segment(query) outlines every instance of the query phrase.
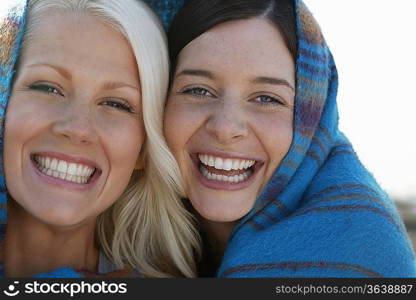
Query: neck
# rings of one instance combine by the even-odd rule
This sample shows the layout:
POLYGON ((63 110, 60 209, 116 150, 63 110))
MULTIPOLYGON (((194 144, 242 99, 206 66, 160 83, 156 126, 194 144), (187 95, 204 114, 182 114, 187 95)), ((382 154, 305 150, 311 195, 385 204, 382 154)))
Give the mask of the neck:
POLYGON ((222 260, 224 253, 226 249, 228 240, 231 233, 237 222, 220 222, 210 221, 203 218, 199 216, 200 223, 203 231, 208 241, 208 245, 212 252, 214 263, 218 267, 222 260))
POLYGON ((94 242, 95 221, 75 227, 67 228, 59 228, 46 224, 35 218, 27 213, 13 201, 10 201, 8 212, 9 216, 4 246, 2 250, 5 275, 9 277, 30 277, 37 274, 52 271, 64 266, 96 272, 98 263, 98 249, 94 242))

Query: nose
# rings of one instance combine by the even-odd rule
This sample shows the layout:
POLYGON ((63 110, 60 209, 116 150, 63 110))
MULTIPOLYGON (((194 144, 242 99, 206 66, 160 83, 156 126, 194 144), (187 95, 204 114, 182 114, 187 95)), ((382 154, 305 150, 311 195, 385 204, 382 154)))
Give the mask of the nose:
POLYGON ((62 109, 61 113, 57 117, 55 121, 52 126, 52 130, 54 134, 58 136, 63 137, 69 141, 74 144, 80 144, 85 145, 90 144, 96 141, 98 137, 94 124, 93 120, 93 116, 90 108, 87 104, 77 103, 77 101, 73 101, 62 109))
POLYGON ((248 130, 246 118, 243 110, 238 103, 227 102, 226 100, 221 103, 218 103, 216 109, 213 110, 208 119, 205 126, 208 133, 212 136, 219 142, 223 144, 231 143, 245 138, 248 134, 248 130))

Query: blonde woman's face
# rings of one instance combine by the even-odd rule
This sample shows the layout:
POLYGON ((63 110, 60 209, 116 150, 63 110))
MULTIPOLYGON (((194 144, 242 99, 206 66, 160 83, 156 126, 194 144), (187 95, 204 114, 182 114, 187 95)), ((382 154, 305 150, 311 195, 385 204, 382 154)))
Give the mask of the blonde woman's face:
POLYGON ((46 16, 35 29, 33 37, 29 40, 23 55, 14 85, 6 117, 4 159, 7 187, 11 196, 27 213, 48 224, 67 226, 79 224, 92 220, 117 200, 126 187, 136 164, 145 136, 141 113, 141 91, 136 61, 128 42, 122 35, 91 17, 72 14, 46 16))
POLYGON ((281 34, 275 27, 265 20, 252 19, 229 22, 216 26, 191 42, 181 51, 166 110, 165 125, 165 132, 169 145, 179 163, 186 186, 188 196, 194 207, 202 217, 212 221, 225 222, 233 222, 244 216, 252 207, 261 190, 271 177, 290 147, 293 131, 292 127, 294 98, 295 76, 294 62, 281 34))

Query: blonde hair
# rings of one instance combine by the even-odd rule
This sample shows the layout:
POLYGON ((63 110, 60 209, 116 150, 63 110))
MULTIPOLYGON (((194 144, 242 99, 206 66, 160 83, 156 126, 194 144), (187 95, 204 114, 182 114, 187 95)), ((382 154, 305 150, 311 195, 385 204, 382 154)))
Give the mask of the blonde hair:
POLYGON ((163 136, 163 113, 168 83, 169 65, 165 34, 156 16, 143 2, 135 0, 29 0, 28 21, 23 43, 23 49, 33 33, 33 29, 43 16, 53 11, 59 13, 80 13, 95 17, 123 34, 129 41, 137 61, 141 84, 143 118, 147 137, 141 153, 145 158, 145 170, 135 171, 123 195, 108 209, 97 218, 97 239, 100 246, 110 260, 119 268, 130 267, 136 268, 144 275, 150 277, 195 277, 194 255, 199 252, 199 237, 191 216, 183 206, 177 195, 184 194, 181 182, 179 169, 175 160, 168 148, 163 136))

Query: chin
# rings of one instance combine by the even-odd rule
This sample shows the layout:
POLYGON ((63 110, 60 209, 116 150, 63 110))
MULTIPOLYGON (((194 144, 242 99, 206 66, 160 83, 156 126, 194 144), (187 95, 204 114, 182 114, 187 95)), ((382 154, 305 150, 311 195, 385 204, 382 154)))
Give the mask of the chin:
POLYGON ((196 205, 194 207, 200 216, 209 221, 213 222, 226 223, 237 222, 242 218, 250 211, 250 207, 245 209, 230 207, 225 208, 225 205, 220 205, 213 207, 212 206, 208 207, 204 207, 196 205))
POLYGON ((84 216, 80 216, 80 214, 72 214, 68 212, 64 213, 60 211, 56 213, 51 212, 47 213, 42 213, 33 215, 37 220, 51 228, 71 228, 80 226, 88 222, 89 218, 88 219, 84 216))

